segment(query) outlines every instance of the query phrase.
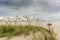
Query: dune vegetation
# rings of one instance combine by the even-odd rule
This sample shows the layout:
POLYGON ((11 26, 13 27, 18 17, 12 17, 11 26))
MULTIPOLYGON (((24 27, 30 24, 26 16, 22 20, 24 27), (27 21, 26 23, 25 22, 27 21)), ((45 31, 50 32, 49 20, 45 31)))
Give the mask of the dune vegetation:
POLYGON ((33 35, 32 40, 57 40, 56 39, 54 35, 54 33, 48 32, 50 31, 40 26, 27 25, 21 26, 23 25, 0 25, 0 38, 2 37, 6 37, 10 38, 8 37, 12 38, 10 37, 15 36, 21 35, 24 34, 22 35, 29 36, 31 34, 33 34, 39 32, 41 33, 39 35, 37 39, 35 36, 36 35, 33 35), (35 39, 33 39, 33 38, 34 38, 35 39))

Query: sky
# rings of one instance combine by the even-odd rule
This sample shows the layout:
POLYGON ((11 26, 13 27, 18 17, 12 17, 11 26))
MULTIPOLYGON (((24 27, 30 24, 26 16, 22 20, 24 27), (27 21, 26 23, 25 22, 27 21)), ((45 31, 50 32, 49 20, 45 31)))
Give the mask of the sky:
POLYGON ((34 16, 34 17, 38 16, 49 20, 60 20, 60 0, 0 0, 0 16, 16 16, 14 15, 22 16, 26 15, 30 16, 34 16))

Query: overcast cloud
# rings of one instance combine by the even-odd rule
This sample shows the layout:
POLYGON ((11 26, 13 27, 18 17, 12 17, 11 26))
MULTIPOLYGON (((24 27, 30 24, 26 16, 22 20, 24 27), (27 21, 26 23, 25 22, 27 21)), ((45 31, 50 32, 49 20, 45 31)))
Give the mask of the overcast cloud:
POLYGON ((36 16, 40 16, 47 19, 54 19, 52 18, 57 19, 59 19, 60 16, 59 13, 60 15, 60 0, 0 0, 0 16, 12 16, 17 15, 22 16, 20 15, 24 16, 23 15, 36 16), (59 16, 56 16, 56 14, 59 15, 59 16))

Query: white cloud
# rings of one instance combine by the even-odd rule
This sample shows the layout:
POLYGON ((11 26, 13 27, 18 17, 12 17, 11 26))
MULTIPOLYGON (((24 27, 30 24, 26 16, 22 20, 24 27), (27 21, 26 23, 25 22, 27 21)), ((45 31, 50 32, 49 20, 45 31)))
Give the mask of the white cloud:
MULTIPOLYGON (((31 4, 31 5, 30 5, 28 7, 26 5, 24 6, 24 4, 20 4, 23 5, 23 7, 17 7, 18 4, 14 6, 10 6, 10 5, 9 6, 6 6, 6 5, 5 6, 2 6, 0 5, 0 14, 1 14, 1 12, 7 13, 6 14, 11 14, 11 15, 26 15, 27 14, 27 15, 33 15, 33 16, 41 16, 45 18, 48 18, 51 15, 51 17, 54 16, 54 18, 59 18, 60 16, 58 11, 58 14, 57 13, 56 14, 54 9, 56 9, 60 11, 59 8, 58 9, 56 8, 55 7, 60 5, 60 0, 33 0, 34 3, 31 4), (54 14, 53 13, 45 12, 49 10, 51 12, 51 11, 54 11, 54 14), (55 16, 58 15, 58 16, 55 16), (38 2, 39 2, 39 3, 38 2), (41 2, 41 3, 40 2, 41 2), (39 3, 40 3, 40 4, 39 3), (53 9, 53 10, 52 9, 53 9)), ((17 1, 18 2, 19 0, 14 0, 16 2, 17 1)))
POLYGON ((56 20, 60 19, 60 12, 59 12, 52 14, 50 17, 53 19, 58 19, 56 20))

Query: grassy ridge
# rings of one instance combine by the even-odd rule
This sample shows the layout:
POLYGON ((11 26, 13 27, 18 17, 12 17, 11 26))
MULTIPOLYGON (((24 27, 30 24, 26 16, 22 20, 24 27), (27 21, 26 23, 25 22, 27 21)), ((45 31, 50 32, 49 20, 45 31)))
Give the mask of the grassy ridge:
POLYGON ((39 26, 26 25, 26 26, 22 26, 22 25, 13 25, 13 26, 12 25, 2 25, 0 26, 0 37, 10 37, 10 36, 17 36, 18 35, 24 34, 24 35, 29 35, 31 31, 32 33, 41 32, 44 36, 46 38, 45 40, 48 40, 49 39, 49 40, 55 40, 55 38, 52 35, 51 33, 49 33, 49 31, 47 29, 45 29, 39 26), (50 35, 50 37, 48 35, 50 35), (49 38, 48 37, 49 37, 49 38), (48 39, 47 38, 48 38, 48 39))

